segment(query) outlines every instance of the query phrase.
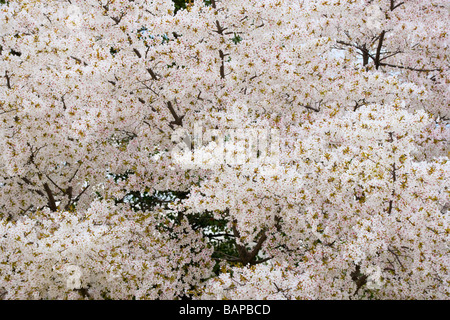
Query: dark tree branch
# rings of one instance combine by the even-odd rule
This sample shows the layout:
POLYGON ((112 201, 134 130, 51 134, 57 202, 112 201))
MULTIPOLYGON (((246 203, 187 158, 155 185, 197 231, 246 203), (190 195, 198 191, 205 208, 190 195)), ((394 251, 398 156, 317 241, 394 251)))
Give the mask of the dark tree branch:
POLYGON ((153 88, 149 86, 143 81, 138 81, 143 85, 144 85, 145 88, 151 91, 156 95, 159 96, 159 92, 158 94, 153 88))
POLYGON ((175 120, 170 122, 171 126, 173 124, 177 125, 182 126, 182 121, 184 117, 184 115, 180 116, 178 116, 173 106, 171 101, 168 101, 167 104, 167 106, 172 115, 174 119, 175 120))
POLYGON ((267 239, 267 236, 265 232, 262 232, 262 233, 257 243, 251 252, 250 251, 251 262, 256 262, 256 260, 255 260, 257 255, 261 249, 263 244, 267 239))
POLYGON ((58 211, 57 210, 57 207, 56 202, 54 198, 53 193, 48 184, 46 183, 44 183, 43 186, 47 196, 48 200, 48 205, 50 209, 54 212, 58 211))
POLYGON ((16 109, 7 110, 7 111, 0 112, 0 115, 15 111, 18 111, 18 108, 14 108, 16 109))
POLYGON ((63 109, 66 110, 67 108, 64 97, 64 95, 61 96, 61 101, 63 105, 63 109))
POLYGON ((219 50, 219 55, 221 59, 220 74, 221 79, 224 79, 225 77, 224 60, 225 55, 222 50, 219 50))
POLYGON ((399 254, 397 254, 392 250, 389 248, 388 247, 388 251, 392 254, 393 254, 397 261, 400 265, 403 270, 405 270, 405 269, 398 255, 399 254))
POLYGON ((73 201, 73 202, 77 202, 80 198, 85 192, 89 187, 91 185, 87 185, 78 195, 73 201))
MULTIPOLYGON (((239 254, 239 260, 236 262, 240 262, 244 265, 248 264, 253 265, 261 263, 267 261, 271 259, 271 257, 259 260, 255 260, 258 254, 267 238, 265 231, 262 231, 257 243, 250 253, 243 245, 236 243, 236 248, 239 254)), ((237 228, 237 221, 233 221, 232 225, 232 229, 233 235, 236 239, 240 239, 240 234, 237 228)))
POLYGON ((356 111, 359 107, 364 106, 368 104, 365 100, 366 99, 361 99, 357 101, 355 101, 355 106, 353 107, 353 111, 356 111))
POLYGON ((379 69, 380 63, 380 59, 381 51, 383 44, 385 34, 385 30, 383 30, 380 35, 378 45, 374 62, 375 62, 375 68, 378 69, 379 69))
POLYGON ((4 76, 6 79, 6 84, 8 89, 12 89, 10 78, 9 73, 8 75, 8 71, 5 71, 5 76, 4 76))
POLYGON ((403 4, 405 3, 403 2, 401 2, 397 4, 395 4, 395 0, 390 0, 390 10, 392 11, 394 10, 403 4))
POLYGON ((395 65, 391 64, 385 63, 380 62, 379 65, 381 66, 385 66, 397 68, 410 70, 412 71, 425 72, 440 71, 440 69, 422 69, 410 67, 404 66, 395 65))
POLYGON ((122 14, 118 17, 111 17, 110 15, 110 17, 115 23, 115 25, 117 25, 121 22, 122 18, 127 14, 125 13, 120 13, 122 14))
POLYGON ((76 61, 80 64, 83 64, 85 66, 89 65, 88 64, 80 59, 76 57, 72 56, 69 57, 73 59, 76 61))
POLYGON ((137 58, 141 58, 142 56, 140 52, 135 48, 133 48, 134 53, 139 57, 137 58))
POLYGON ((147 68, 147 72, 149 73, 153 80, 158 80, 158 78, 156 74, 155 74, 151 68, 147 68))
POLYGON ((380 60, 381 61, 382 61, 398 54, 402 53, 403 52, 399 50, 395 52, 389 54, 385 53, 383 53, 388 55, 382 57, 380 60))
POLYGON ((315 112, 320 112, 320 107, 322 103, 323 100, 320 100, 320 101, 316 103, 316 107, 312 107, 311 104, 301 105, 299 105, 307 109, 311 110, 315 112))
POLYGON ((50 182, 58 189, 64 194, 66 193, 65 190, 64 190, 55 183, 49 176, 50 175, 45 174, 45 175, 50 182))
MULTIPOLYGON (((34 187, 33 183, 32 183, 28 178, 24 177, 20 179, 22 180, 27 184, 34 187)), ((43 192, 39 190, 33 189, 29 189, 34 192, 35 192, 39 195, 43 197, 45 196, 43 192)))
POLYGON ((368 50, 364 47, 364 50, 362 50, 363 62, 363 66, 364 66, 368 65, 369 61, 369 54, 368 50))
POLYGON ((354 271, 350 274, 352 279, 355 283, 357 287, 357 288, 354 294, 355 295, 357 294, 361 287, 367 283, 367 279, 368 277, 367 275, 361 274, 360 266, 358 265, 357 265, 354 271))
POLYGON ((220 35, 224 35, 224 33, 223 32, 229 28, 223 27, 221 26, 218 20, 216 20, 216 24, 217 30, 212 30, 215 32, 219 34, 220 35))

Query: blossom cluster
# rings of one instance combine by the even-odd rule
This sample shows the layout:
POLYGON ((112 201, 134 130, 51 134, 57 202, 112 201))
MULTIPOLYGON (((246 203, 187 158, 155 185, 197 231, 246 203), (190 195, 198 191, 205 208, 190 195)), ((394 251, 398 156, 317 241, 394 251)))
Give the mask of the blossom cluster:
POLYGON ((185 221, 177 226, 173 226, 157 213, 147 213, 137 212, 103 201, 95 201, 85 213, 61 212, 56 213, 46 210, 16 222, 0 222, 0 287, 4 299, 175 299, 192 295, 192 288, 212 274, 211 250, 196 232, 185 221), (162 231, 160 225, 172 229, 170 235, 162 231))

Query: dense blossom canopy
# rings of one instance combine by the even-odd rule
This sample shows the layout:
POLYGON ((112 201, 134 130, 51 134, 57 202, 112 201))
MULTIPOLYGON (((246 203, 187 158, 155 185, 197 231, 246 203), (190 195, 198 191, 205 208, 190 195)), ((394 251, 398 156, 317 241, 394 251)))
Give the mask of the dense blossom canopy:
POLYGON ((449 37, 450 6, 447 0, 310 0, 195 0, 181 6, 170 0, 11 0, 0 3, 0 298, 11 299, 450 299, 449 257, 450 157, 448 141, 450 136, 449 37))

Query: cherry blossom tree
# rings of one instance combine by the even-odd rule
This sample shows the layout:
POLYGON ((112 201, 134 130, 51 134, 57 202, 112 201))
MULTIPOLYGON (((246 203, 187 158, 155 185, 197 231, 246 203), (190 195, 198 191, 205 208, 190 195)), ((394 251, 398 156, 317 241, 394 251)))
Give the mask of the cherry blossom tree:
POLYGON ((449 10, 448 1, 393 0, 305 1, 265 0, 236 1, 106 0, 10 1, 0 4, 0 271, 0 295, 6 299, 394 299, 448 299, 450 294, 449 261, 449 101, 448 26, 449 10))

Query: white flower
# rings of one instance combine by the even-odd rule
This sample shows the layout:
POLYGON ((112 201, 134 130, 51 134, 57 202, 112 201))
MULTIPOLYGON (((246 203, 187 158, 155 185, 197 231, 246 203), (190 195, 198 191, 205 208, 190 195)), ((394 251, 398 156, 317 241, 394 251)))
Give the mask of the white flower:
POLYGON ((81 280, 82 272, 80 268, 78 266, 74 265, 70 265, 66 267, 66 272, 68 275, 68 279, 67 277, 66 284, 67 288, 71 290, 76 289, 80 289, 81 287, 81 280))
POLYGON ((67 27, 71 29, 77 29, 81 26, 82 20, 81 12, 79 7, 75 5, 70 5, 67 10, 68 17, 66 23, 67 27))
POLYGON ((365 10, 368 17, 367 21, 367 25, 371 28, 372 28, 376 30, 380 30, 381 28, 381 22, 383 18, 383 13, 380 7, 376 5, 370 5, 365 10))
POLYGON ((376 289, 380 289, 383 284, 381 277, 381 268, 378 266, 371 266, 366 269, 366 274, 370 275, 368 276, 366 285, 368 289, 372 290, 376 289))

